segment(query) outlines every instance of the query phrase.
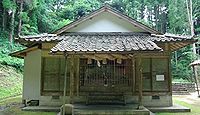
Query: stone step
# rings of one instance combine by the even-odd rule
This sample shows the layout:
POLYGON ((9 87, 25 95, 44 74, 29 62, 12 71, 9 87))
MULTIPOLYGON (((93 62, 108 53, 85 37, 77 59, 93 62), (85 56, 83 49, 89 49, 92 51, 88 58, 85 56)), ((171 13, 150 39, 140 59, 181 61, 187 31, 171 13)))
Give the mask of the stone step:
POLYGON ((144 108, 140 110, 137 109, 138 105, 136 104, 128 104, 124 106, 122 105, 87 105, 89 106, 83 105, 74 105, 74 114, 77 115, 150 115, 150 111, 148 109, 144 108))

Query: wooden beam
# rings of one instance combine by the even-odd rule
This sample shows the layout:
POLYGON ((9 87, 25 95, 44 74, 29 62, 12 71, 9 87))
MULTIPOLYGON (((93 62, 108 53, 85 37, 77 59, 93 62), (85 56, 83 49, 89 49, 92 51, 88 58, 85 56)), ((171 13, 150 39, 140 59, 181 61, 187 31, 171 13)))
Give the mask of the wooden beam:
POLYGON ((173 50, 177 48, 174 44, 170 44, 170 50, 173 50))
POLYGON ((104 59, 115 60, 115 57, 110 54, 95 54, 95 56, 101 58, 103 60, 104 59))
POLYGON ((93 54, 90 55, 83 55, 83 57, 96 60, 101 60, 103 59, 96 56, 93 54))
POLYGON ((114 58, 119 59, 117 58, 122 59, 126 59, 130 58, 126 56, 121 54, 111 54, 114 58))
POLYGON ((180 48, 184 46, 179 43, 175 43, 176 47, 177 45, 179 49, 180 48))

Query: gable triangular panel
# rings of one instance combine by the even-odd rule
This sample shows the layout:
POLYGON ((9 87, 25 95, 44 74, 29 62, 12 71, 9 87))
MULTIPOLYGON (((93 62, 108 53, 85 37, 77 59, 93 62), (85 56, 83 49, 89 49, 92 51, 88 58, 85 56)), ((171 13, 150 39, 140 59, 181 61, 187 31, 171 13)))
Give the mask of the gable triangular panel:
POLYGON ((61 34, 65 32, 143 32, 153 34, 160 34, 159 32, 129 17, 114 9, 108 5, 105 5, 105 6, 73 22, 63 27, 55 32, 55 34, 61 34))
POLYGON ((140 28, 132 25, 126 21, 108 12, 104 12, 100 14, 80 24, 79 24, 73 28, 70 29, 66 32, 148 32, 140 28))

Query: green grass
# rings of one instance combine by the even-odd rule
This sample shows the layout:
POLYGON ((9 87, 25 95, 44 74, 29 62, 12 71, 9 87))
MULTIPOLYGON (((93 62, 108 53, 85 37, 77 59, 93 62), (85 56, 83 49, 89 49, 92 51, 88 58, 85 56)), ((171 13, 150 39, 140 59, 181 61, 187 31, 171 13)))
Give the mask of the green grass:
POLYGON ((191 112, 176 113, 156 113, 156 115, 200 115, 200 106, 199 105, 189 104, 185 102, 181 101, 177 98, 175 98, 177 97, 173 98, 174 103, 187 107, 191 109, 191 112))
POLYGON ((22 91, 22 86, 23 76, 21 72, 17 72, 17 71, 15 68, 8 66, 0 64, 0 108, 5 106, 9 107, 11 107, 4 110, 5 111, 0 111, 0 115, 56 115, 56 113, 52 112, 38 112, 22 111, 20 107, 21 107, 21 103, 22 99, 21 95, 22 91), (17 95, 19 96, 16 96, 17 95))
POLYGON ((15 68, 9 66, 1 65, 0 63, 0 92, 1 92, 0 96, 0 100, 4 98, 6 98, 12 96, 18 95, 22 93, 22 84, 23 79, 22 75, 23 76, 21 72, 17 72, 15 68))
POLYGON ((4 111, 4 114, 13 115, 13 114, 16 115, 56 115, 56 113, 52 112, 34 112, 26 111, 22 111, 18 108, 12 108, 6 111, 4 111))
POLYGON ((56 115, 56 113, 54 112, 39 112, 23 111, 21 110, 20 105, 22 97, 20 96, 15 96, 17 97, 13 97, 2 100, 0 100, 0 106, 3 106, 7 105, 7 106, 13 103, 18 105, 12 105, 9 109, 3 110, 5 111, 0 112, 0 115, 56 115))

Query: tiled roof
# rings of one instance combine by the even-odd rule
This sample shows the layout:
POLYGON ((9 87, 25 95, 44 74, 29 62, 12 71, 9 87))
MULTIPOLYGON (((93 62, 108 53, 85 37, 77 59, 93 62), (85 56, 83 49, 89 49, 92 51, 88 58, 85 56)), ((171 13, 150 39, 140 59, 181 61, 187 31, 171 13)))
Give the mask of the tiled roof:
POLYGON ((136 35, 138 36, 126 35, 108 35, 98 34, 100 35, 95 34, 93 35, 73 35, 67 36, 54 47, 51 50, 51 52, 57 52, 62 51, 60 52, 67 51, 67 52, 74 51, 141 51, 158 50, 162 50, 161 48, 157 46, 154 42, 147 39, 145 38, 147 37, 136 35))
POLYGON ((102 36, 113 36, 118 37, 116 36, 127 37, 127 36, 130 37, 135 38, 139 37, 140 38, 147 39, 154 42, 163 42, 180 41, 184 41, 191 40, 191 37, 187 36, 182 36, 166 35, 158 35, 152 34, 152 35, 141 33, 125 32, 120 32, 122 33, 116 32, 118 33, 114 32, 105 33, 107 32, 99 33, 88 33, 82 32, 84 33, 79 32, 81 33, 67 33, 64 35, 58 35, 58 36, 55 34, 44 34, 33 36, 22 36, 16 40, 31 42, 44 42, 59 41, 67 39, 71 37, 80 36, 95 36, 93 37, 102 36))
POLYGON ((153 34, 151 35, 143 33, 125 32, 113 32, 105 33, 107 32, 99 33, 88 33, 82 32, 84 33, 78 32, 79 33, 74 32, 76 33, 67 33, 64 35, 58 35, 58 36, 55 34, 43 34, 34 36, 22 36, 16 40, 31 42, 44 42, 59 41, 70 38, 71 37, 82 36, 91 36, 95 37, 102 36, 115 36, 116 38, 119 37, 125 37, 138 38, 147 39, 154 42, 163 42, 180 41, 185 41, 193 39, 189 36, 184 36, 166 35, 159 35, 153 34))
POLYGON ((124 32, 105 32, 95 33, 88 32, 90 33, 82 32, 72 32, 70 33, 63 33, 63 35, 49 34, 45 34, 29 36, 21 36, 18 40, 23 44, 27 46, 31 46, 31 44, 39 43, 58 42, 59 42, 52 50, 52 52, 61 51, 137 51, 156 50, 160 50, 162 49, 157 46, 157 44, 162 43, 170 43, 171 45, 170 44, 171 51, 174 51, 178 49, 188 45, 195 42, 196 40, 189 36, 180 36, 167 34, 165 35, 150 34, 144 33, 124 32))

